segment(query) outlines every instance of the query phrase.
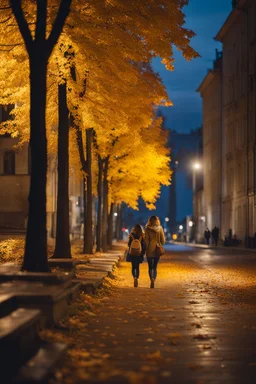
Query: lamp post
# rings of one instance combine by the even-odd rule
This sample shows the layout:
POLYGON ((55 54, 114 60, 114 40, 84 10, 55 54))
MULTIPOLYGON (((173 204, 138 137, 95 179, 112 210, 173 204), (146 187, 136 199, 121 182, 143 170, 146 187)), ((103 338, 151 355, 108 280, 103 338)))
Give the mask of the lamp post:
POLYGON ((165 217, 165 232, 167 232, 169 220, 169 217, 165 217))
POLYGON ((191 227, 191 229, 192 233, 191 233, 193 240, 196 240, 196 236, 198 220, 198 206, 196 197, 197 189, 197 175, 200 170, 201 170, 202 166, 200 162, 196 161, 192 164, 192 183, 193 203, 193 213, 194 221, 191 227))
POLYGON ((199 162, 195 162, 194 164, 193 162, 192 169, 192 179, 193 195, 194 195, 196 191, 196 176, 197 172, 201 169, 201 164, 199 162))

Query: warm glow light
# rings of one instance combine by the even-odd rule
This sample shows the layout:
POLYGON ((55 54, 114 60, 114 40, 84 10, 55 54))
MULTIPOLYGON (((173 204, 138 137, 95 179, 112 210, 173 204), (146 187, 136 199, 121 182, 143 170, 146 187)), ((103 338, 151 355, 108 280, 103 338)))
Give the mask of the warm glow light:
POLYGON ((199 170, 201 168, 201 164, 197 162, 193 164, 193 168, 196 170, 199 170))
POLYGON ((189 227, 192 227, 193 226, 193 222, 191 221, 189 221, 189 227))
POLYGON ((118 216, 118 213, 115 212, 114 215, 115 217, 118 216))
POLYGON ((167 216, 165 219, 166 222, 169 222, 169 218, 167 216))
POLYGON ((177 240, 177 234, 173 234, 172 237, 173 240, 177 240))

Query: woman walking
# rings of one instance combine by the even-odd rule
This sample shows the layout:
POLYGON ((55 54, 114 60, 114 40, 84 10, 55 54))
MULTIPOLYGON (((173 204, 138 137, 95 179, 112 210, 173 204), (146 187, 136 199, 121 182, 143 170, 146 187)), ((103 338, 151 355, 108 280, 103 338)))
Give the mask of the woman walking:
POLYGON ((151 216, 148 221, 145 231, 146 254, 148 265, 148 270, 150 281, 150 288, 154 288, 154 284, 157 276, 157 267, 160 257, 156 251, 157 246, 162 246, 165 242, 165 238, 163 229, 157 216, 151 216))
POLYGON ((138 287, 138 281, 140 273, 140 265, 143 261, 143 257, 145 253, 146 248, 145 244, 144 233, 141 226, 138 224, 136 225, 135 225, 130 234, 129 237, 128 245, 129 249, 128 253, 127 258, 126 260, 131 262, 132 266, 132 274, 134 278, 134 287, 138 287))

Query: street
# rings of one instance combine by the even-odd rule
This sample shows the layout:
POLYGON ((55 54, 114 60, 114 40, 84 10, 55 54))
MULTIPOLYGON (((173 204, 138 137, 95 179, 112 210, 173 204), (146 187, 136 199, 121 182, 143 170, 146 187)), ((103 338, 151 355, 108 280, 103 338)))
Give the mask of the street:
POLYGON ((256 299, 255 295, 256 275, 256 254, 243 251, 231 251, 227 249, 202 249, 171 245, 166 245, 167 254, 160 261, 155 289, 150 289, 146 262, 142 265, 138 288, 133 288, 133 281, 130 274, 130 263, 123 262, 118 270, 118 274, 109 295, 97 298, 81 297, 71 316, 58 330, 47 336, 59 340, 63 337, 70 345, 68 356, 60 371, 55 374, 57 378, 54 383, 84 383, 96 382, 119 383, 192 383, 196 384, 211 383, 256 383, 256 352, 255 348, 256 334, 256 299))

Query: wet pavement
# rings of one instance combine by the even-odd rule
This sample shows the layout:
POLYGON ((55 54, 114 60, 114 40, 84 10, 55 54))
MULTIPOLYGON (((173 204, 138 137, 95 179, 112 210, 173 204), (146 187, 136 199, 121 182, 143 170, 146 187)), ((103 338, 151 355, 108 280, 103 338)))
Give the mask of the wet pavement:
POLYGON ((150 383, 192 383, 196 384, 217 383, 256 383, 256 298, 255 294, 256 278, 256 255, 242 251, 231 251, 224 249, 201 249, 172 245, 168 245, 166 255, 161 259, 158 269, 158 276, 155 288, 151 290, 146 263, 142 265, 138 288, 134 288, 130 272, 130 263, 122 263, 108 295, 96 299, 82 296, 76 306, 72 308, 73 313, 61 328, 46 337, 62 339, 69 343, 69 351, 62 368, 56 374, 56 379, 50 383, 150 383))

